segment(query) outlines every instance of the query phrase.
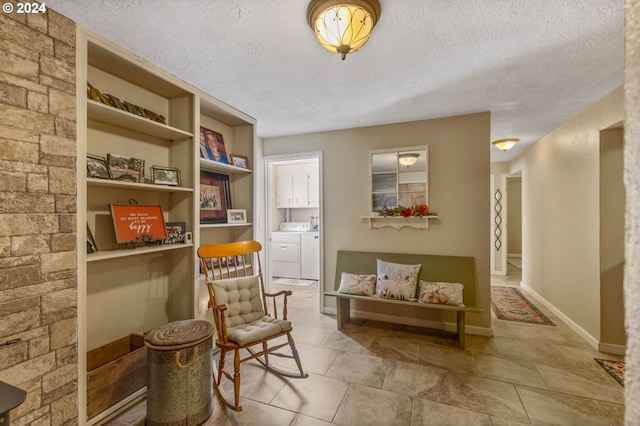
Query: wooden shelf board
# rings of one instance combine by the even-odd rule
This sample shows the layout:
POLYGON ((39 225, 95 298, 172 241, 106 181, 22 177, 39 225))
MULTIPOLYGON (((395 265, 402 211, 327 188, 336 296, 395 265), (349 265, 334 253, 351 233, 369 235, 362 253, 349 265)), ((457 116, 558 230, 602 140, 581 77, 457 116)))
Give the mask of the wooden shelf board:
POLYGON ((120 189, 126 189, 159 192, 193 192, 193 188, 180 187, 174 186, 130 182, 96 178, 87 178, 87 185, 95 187, 104 187, 120 189))
POLYGON ((193 244, 165 244, 167 245, 150 246, 131 249, 121 249, 101 251, 89 254, 87 254, 87 262, 106 260, 145 254, 162 252, 190 247, 193 247, 193 244))

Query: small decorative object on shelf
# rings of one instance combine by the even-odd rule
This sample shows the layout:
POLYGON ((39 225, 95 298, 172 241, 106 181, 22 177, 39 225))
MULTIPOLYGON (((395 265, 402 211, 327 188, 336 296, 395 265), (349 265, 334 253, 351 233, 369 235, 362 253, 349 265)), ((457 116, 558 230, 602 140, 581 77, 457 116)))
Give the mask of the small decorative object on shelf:
POLYGON ((229 224, 234 223, 238 224, 247 222, 246 214, 246 210, 244 209, 228 209, 227 212, 227 220, 229 224))
POLYGON ((187 242, 186 239, 186 222, 166 222, 166 230, 167 236, 163 241, 162 239, 162 244, 172 244, 183 243, 187 242))
POLYGON ((90 154, 87 154, 87 177, 94 178, 111 179, 112 177, 108 167, 106 158, 90 154))
POLYGON ((200 127, 200 156, 206 159, 226 164, 229 164, 223 137, 223 135, 219 133, 204 127, 200 127))
POLYGON ((88 223, 87 224, 87 254, 90 254, 98 251, 98 249, 94 238, 88 223))
POLYGON ((230 154, 232 163, 232 165, 243 168, 248 169, 250 169, 248 157, 236 154, 230 154))
POLYGON ((113 179, 121 181, 138 182, 144 183, 144 160, 115 154, 107 154, 107 161, 110 173, 113 179))
POLYGON ((181 186, 181 176, 180 171, 178 168, 158 166, 152 166, 151 169, 152 180, 153 184, 165 185, 174 186, 181 186))
POLYGON ((383 216, 391 216, 414 217, 421 217, 429 215, 429 207, 425 204, 421 204, 411 207, 397 206, 393 208, 389 208, 385 206, 379 213, 383 216))
POLYGON ((101 103, 139 116, 154 121, 161 123, 166 125, 166 118, 161 115, 137 105, 124 101, 120 101, 120 99, 110 94, 103 94, 88 82, 87 83, 87 98, 101 103))
POLYGON ((201 170, 200 175, 200 224, 227 223, 227 209, 232 209, 229 176, 222 174, 201 170))
POLYGON ((161 206, 129 204, 124 205, 118 204, 111 204, 110 206, 115 232, 116 242, 120 244, 125 243, 133 244, 136 247, 152 243, 156 243, 167 238, 167 231, 162 213, 161 206))

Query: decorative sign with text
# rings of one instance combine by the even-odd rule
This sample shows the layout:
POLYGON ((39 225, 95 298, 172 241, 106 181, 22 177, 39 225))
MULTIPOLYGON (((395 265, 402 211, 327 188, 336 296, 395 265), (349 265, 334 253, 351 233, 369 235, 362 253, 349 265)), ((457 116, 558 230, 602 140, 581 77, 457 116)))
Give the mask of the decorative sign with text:
POLYGON ((117 243, 126 243, 134 241, 144 236, 159 240, 167 238, 166 229, 162 212, 161 206, 151 206, 131 204, 122 205, 114 204, 110 205, 115 230, 115 234, 117 243))

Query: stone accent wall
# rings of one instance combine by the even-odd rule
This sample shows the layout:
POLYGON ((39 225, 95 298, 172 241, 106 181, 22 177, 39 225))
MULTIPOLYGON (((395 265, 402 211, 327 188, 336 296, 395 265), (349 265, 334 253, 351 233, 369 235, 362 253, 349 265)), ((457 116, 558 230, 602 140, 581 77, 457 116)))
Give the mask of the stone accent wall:
POLYGON ((626 410, 625 415, 625 425, 640 425, 640 353, 640 0, 625 0, 625 103, 626 111, 625 128, 625 180, 627 205, 626 216, 626 233, 624 289, 627 342, 626 348, 625 389, 626 410))
POLYGON ((77 424, 77 315, 76 206, 75 23, 49 9, 45 14, 0 13, 0 380, 28 391, 27 401, 11 413, 12 424, 17 426, 29 424, 54 425, 77 424))

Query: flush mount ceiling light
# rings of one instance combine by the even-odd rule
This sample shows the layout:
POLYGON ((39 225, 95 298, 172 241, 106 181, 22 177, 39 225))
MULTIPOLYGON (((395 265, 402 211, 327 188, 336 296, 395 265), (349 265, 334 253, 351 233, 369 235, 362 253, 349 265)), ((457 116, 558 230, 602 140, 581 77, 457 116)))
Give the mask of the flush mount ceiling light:
POLYGON ((505 139, 497 140, 491 143, 495 146, 495 147, 503 151, 509 150, 510 149, 514 146, 515 146, 519 139, 515 138, 508 138, 510 139, 505 139))
POLYGON ((417 160, 419 156, 419 154, 415 153, 403 153, 398 156, 400 164, 405 166, 408 168, 416 163, 417 160))
POLYGON ((319 42, 326 49, 335 53, 339 53, 343 61, 349 53, 359 50, 367 41, 380 16, 381 8, 378 0, 312 0, 309 4, 307 12, 308 23, 314 31, 319 42))

